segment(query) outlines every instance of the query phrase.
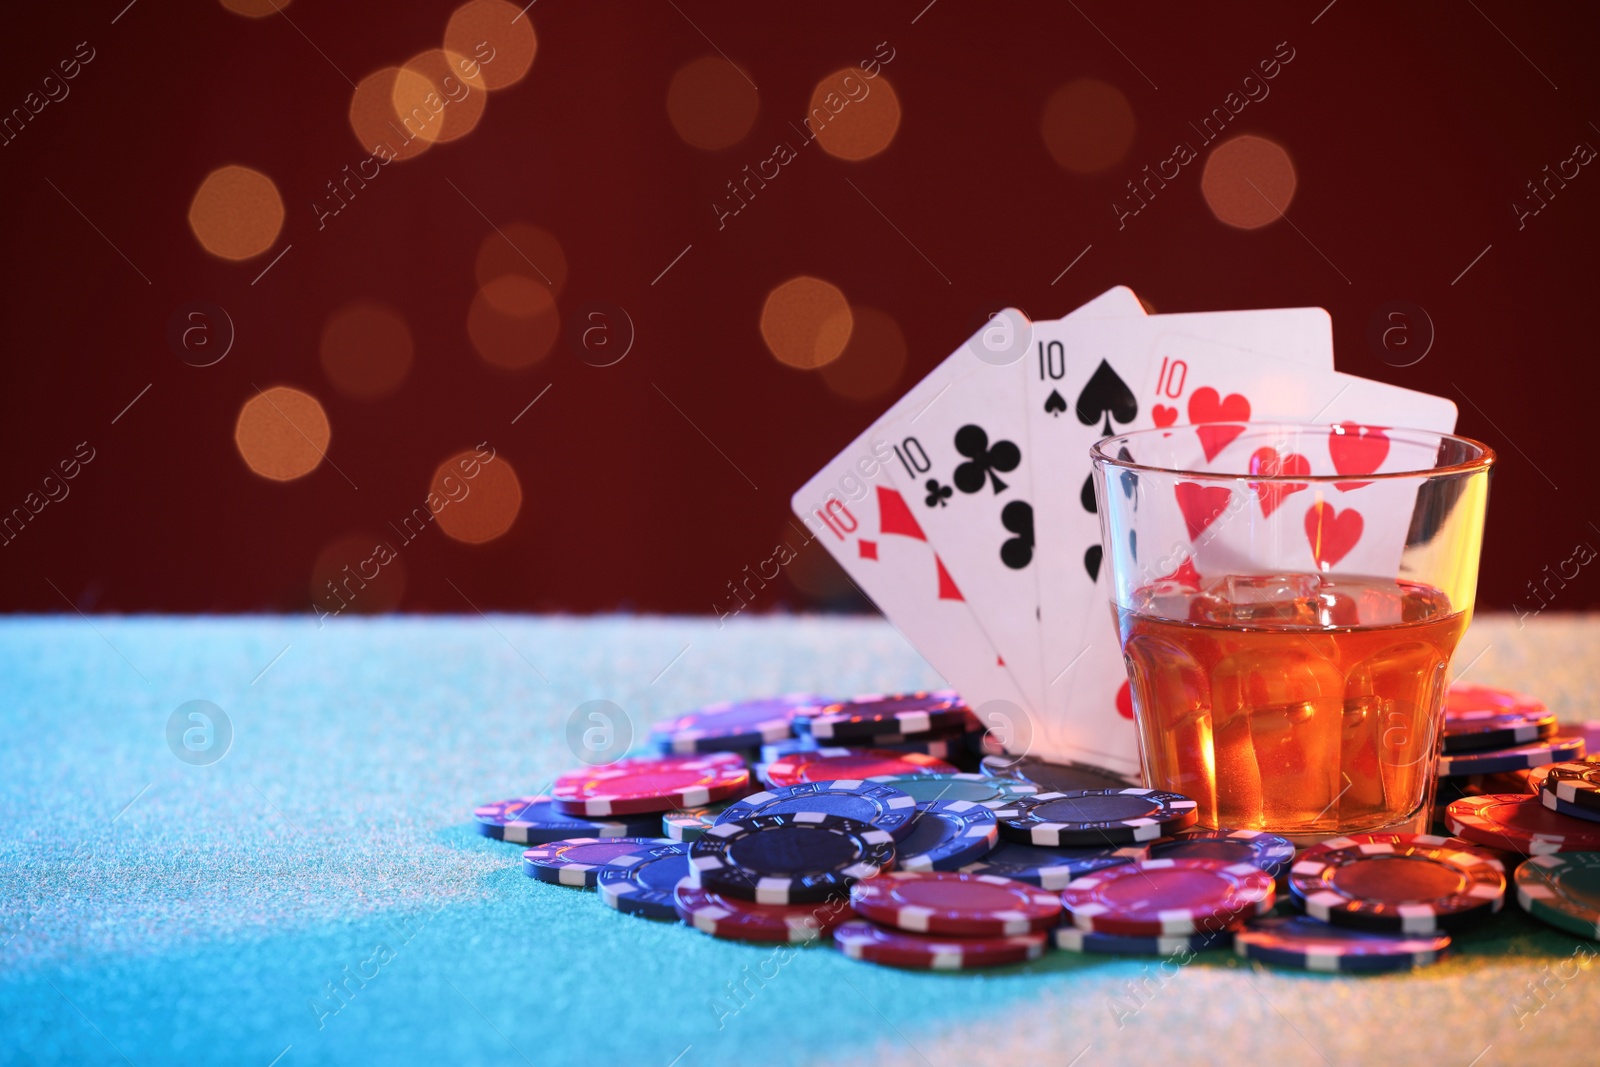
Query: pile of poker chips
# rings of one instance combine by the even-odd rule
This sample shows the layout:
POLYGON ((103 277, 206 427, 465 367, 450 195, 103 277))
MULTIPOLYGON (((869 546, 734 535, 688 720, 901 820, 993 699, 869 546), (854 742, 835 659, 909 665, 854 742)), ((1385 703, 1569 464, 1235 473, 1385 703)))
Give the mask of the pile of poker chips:
MULTIPOLYGON (((478 829, 487 836, 528 844, 523 871, 545 883, 597 889, 600 900, 621 912, 684 923, 713 936, 755 941, 831 942, 849 957, 905 968, 968 969, 1034 960, 1050 947, 1084 953, 1187 955, 1221 947, 1263 963, 1339 972, 1393 971, 1434 962, 1451 948, 1450 934, 1501 911, 1507 888, 1505 855, 1532 854, 1514 875, 1522 909, 1558 927, 1593 937, 1600 935, 1600 850, 1600 830, 1600 761, 1520 768, 1523 793, 1490 799, 1461 793, 1446 819, 1458 835, 1352 834, 1301 851, 1272 833, 1195 827, 1195 803, 1179 794, 1135 788, 1104 769, 998 756, 955 694, 942 692, 827 700, 802 695, 716 705, 658 724, 651 732, 658 755, 563 774, 546 796, 516 798, 477 809, 478 829), (1553 836, 1538 817, 1577 823, 1553 836)), ((1523 748, 1553 731, 1524 697, 1478 689, 1514 709, 1467 717, 1470 733, 1523 748)), ((1504 783, 1501 770, 1461 782, 1473 788, 1504 783)))

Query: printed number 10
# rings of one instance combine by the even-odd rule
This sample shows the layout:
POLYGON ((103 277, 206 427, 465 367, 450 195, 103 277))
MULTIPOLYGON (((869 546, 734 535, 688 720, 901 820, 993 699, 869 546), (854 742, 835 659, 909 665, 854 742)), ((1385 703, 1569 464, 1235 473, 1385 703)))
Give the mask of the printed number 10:
POLYGON ((1164 356, 1156 385, 1156 393, 1171 398, 1177 398, 1182 394, 1187 376, 1187 363, 1182 360, 1173 360, 1164 356))

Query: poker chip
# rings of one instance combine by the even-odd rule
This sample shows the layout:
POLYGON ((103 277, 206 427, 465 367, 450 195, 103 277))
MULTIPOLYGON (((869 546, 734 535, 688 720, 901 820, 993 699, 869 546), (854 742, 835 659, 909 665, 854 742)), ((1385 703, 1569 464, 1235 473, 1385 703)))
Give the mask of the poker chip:
POLYGON ((677 914, 686 923, 707 934, 721 938, 769 942, 805 943, 818 940, 855 915, 843 897, 819 903, 800 905, 777 905, 759 904, 712 892, 684 881, 675 888, 674 897, 677 914))
POLYGON ((1546 710, 1543 702, 1532 696, 1500 688, 1470 684, 1457 684, 1449 687, 1445 699, 1445 714, 1447 718, 1477 711, 1538 713, 1546 710))
POLYGON ((661 815, 662 831, 666 838, 676 841, 693 841, 703 834, 716 820, 727 805, 714 805, 667 812, 661 815))
MULTIPOLYGON (((1508 788, 1491 790, 1485 788, 1484 792, 1504 792, 1509 793, 1526 791, 1536 795, 1541 791, 1545 780, 1552 768, 1576 765, 1600 765, 1600 753, 1586 755, 1580 760, 1565 761, 1536 767, 1520 772, 1524 777, 1522 785, 1516 788, 1508 788)), ((1481 781, 1487 782, 1501 776, 1485 776, 1481 781)))
POLYGON ((1600 823, 1600 811, 1580 807, 1560 800, 1556 795, 1546 790, 1542 790, 1538 795, 1543 807, 1567 817, 1596 823, 1600 823))
POLYGON ((710 704, 689 713, 662 721, 651 727, 651 740, 661 752, 675 754, 752 749, 793 736, 791 722, 799 710, 805 707, 830 703, 830 699, 810 694, 791 694, 776 697, 710 704))
POLYGON ((689 845, 691 883, 716 893, 764 904, 785 904, 817 902, 844 895, 851 884, 889 869, 895 860, 895 843, 890 833, 849 818, 821 813, 800 812, 761 815, 739 822, 721 822, 689 845))
POLYGON ((1229 863, 1249 863, 1275 877, 1293 862, 1296 850, 1293 843, 1280 836, 1261 831, 1196 828, 1182 831, 1171 838, 1152 842, 1149 853, 1151 858, 1194 858, 1220 860, 1229 863))
POLYGON ((996 937, 1044 931, 1058 925, 1063 906, 1058 894, 1001 877, 971 873, 896 871, 856 883, 850 890, 851 907, 863 918, 901 930, 922 933, 996 937))
POLYGON ((1188 935, 1226 929, 1244 919, 1269 912, 1276 901, 1274 877, 1252 864, 1203 859, 1147 859, 1093 873, 1071 882, 1060 894, 1072 926, 1099 933, 1141 936, 1188 935))
POLYGON ((1556 736, 1520 746, 1477 752, 1446 753, 1440 756, 1438 763, 1438 776, 1443 777, 1496 773, 1579 759, 1585 754, 1585 742, 1581 735, 1556 736))
POLYGON ((821 747, 815 740, 809 737, 794 737, 761 745, 757 761, 764 766, 791 754, 807 751, 815 751, 821 747))
POLYGON ((1546 923, 1587 938, 1600 940, 1600 852, 1584 851, 1532 857, 1518 867, 1514 875, 1519 905, 1527 912, 1546 923))
POLYGON ((1547 809, 1538 796, 1523 794, 1490 794, 1456 800, 1447 807, 1446 822, 1451 832, 1472 841, 1525 855, 1538 855, 1572 851, 1590 851, 1600 849, 1600 826, 1547 809))
POLYGON ((1042 955, 1047 939, 1047 934, 1036 933, 994 938, 950 937, 912 933, 888 928, 867 921, 857 920, 840 925, 833 933, 835 944, 850 958, 910 969, 961 970, 1002 965, 1037 959, 1042 955))
POLYGON ((1016 778, 1033 783, 1042 791, 1061 792, 1090 789, 1120 789, 1138 783, 1113 771, 1084 764, 1059 764, 1028 756, 1004 756, 988 755, 980 762, 980 771, 991 776, 1016 778))
POLYGON ((1139 936, 1107 934, 1083 930, 1073 926, 1058 926, 1052 933, 1054 945, 1063 950, 1081 953, 1146 955, 1174 955, 1227 947, 1233 943, 1234 931, 1223 929, 1208 933, 1161 936, 1139 936))
POLYGON ((996 875, 1048 889, 1061 889, 1080 876, 1148 858, 1148 846, 1140 845, 1050 849, 1002 840, 995 848, 981 859, 960 868, 964 872, 996 875))
POLYGON ((665 843, 659 838, 614 837, 610 838, 577 838, 553 842, 526 850, 523 855, 523 870, 526 875, 549 883, 578 887, 592 887, 596 884, 599 872, 611 859, 632 854, 641 848, 665 843))
POLYGON ((689 851, 691 845, 675 842, 661 842, 609 860, 598 872, 597 887, 604 903, 621 912, 656 919, 678 919, 673 896, 676 885, 691 874, 689 851))
POLYGON ((1393 832, 1359 833, 1327 839, 1307 847, 1300 854, 1300 858, 1314 858, 1321 852, 1345 849, 1370 844, 1403 845, 1416 844, 1431 848, 1472 852, 1505 865, 1510 860, 1514 862, 1521 859, 1517 853, 1493 847, 1460 837, 1429 834, 1417 834, 1393 832))
POLYGON ((909 738, 903 735, 889 735, 867 740, 861 743, 874 748, 897 753, 914 753, 953 763, 969 755, 959 735, 955 738, 932 737, 925 739, 909 738))
POLYGON ((1048 847, 1118 844, 1152 841, 1193 825, 1199 817, 1195 801, 1179 794, 1140 788, 1119 788, 1037 793, 996 812, 1002 836, 1024 843, 1048 847))
POLYGON ((1576 761, 1557 763, 1543 769, 1539 786, 1541 791, 1568 805, 1594 812, 1594 818, 1600 819, 1600 762, 1576 761))
POLYGON ((1388 934, 1331 925, 1305 916, 1276 916, 1256 919, 1234 934, 1233 941, 1237 955, 1261 962, 1321 972, 1344 973, 1366 973, 1407 970, 1431 964, 1446 955, 1452 941, 1446 933, 1388 934))
POLYGON ((1475 709, 1453 714, 1447 712, 1444 724, 1443 750, 1451 754, 1524 745, 1555 736, 1557 730, 1556 716, 1547 710, 1531 711, 1507 711, 1488 709, 1475 709))
POLYGON ((1441 846, 1399 834, 1399 843, 1384 841, 1356 842, 1340 849, 1323 846, 1308 850, 1291 868, 1288 880, 1293 895, 1311 918, 1340 926, 1418 935, 1458 929, 1481 921, 1502 908, 1506 886, 1504 865, 1480 852, 1441 846))
POLYGON ((698 756, 630 757, 602 767, 587 768, 559 776, 550 792, 558 809, 584 815, 655 812, 704 806, 714 802, 734 798, 748 791, 749 774, 742 759, 730 753, 711 753, 698 756))
POLYGON ((987 855, 998 841, 998 828, 992 809, 966 800, 943 800, 918 803, 911 830, 897 845, 897 867, 911 871, 953 871, 987 855))
POLYGON ((558 811, 550 797, 540 795, 508 799, 481 806, 475 810, 476 830, 485 837, 521 844, 541 844, 574 838, 655 837, 660 831, 660 820, 654 816, 631 816, 613 820, 595 820, 558 811))
POLYGON ((855 780, 811 781, 755 793, 727 806, 717 818, 715 823, 733 823, 768 814, 809 812, 836 815, 861 822, 886 832, 896 839, 904 838, 912 832, 917 813, 917 803, 911 796, 888 784, 855 780))
POLYGON ((915 736, 946 730, 959 734, 970 727, 974 715, 954 690, 884 695, 870 694, 831 704, 809 707, 796 717, 795 732, 809 735, 822 741, 856 741, 891 735, 915 736))
POLYGON ((958 773, 958 769, 944 760, 918 753, 899 753, 887 750, 834 747, 825 747, 814 750, 793 753, 765 765, 764 779, 775 788, 805 781, 822 781, 848 779, 866 779, 893 775, 940 774, 958 773))
POLYGON ((963 800, 993 808, 1003 808, 1026 796, 1036 793, 1039 789, 1033 783, 972 773, 948 773, 942 774, 890 775, 877 776, 869 780, 893 786, 908 794, 919 803, 930 801, 963 800))

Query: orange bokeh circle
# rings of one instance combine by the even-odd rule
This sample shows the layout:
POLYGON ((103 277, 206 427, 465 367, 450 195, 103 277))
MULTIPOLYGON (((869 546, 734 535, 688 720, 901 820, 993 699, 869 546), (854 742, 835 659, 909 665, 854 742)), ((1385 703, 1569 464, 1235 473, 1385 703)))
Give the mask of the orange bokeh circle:
POLYGON ((314 471, 322 462, 331 437, 330 425, 322 405, 309 393, 286 386, 275 386, 259 392, 242 406, 235 428, 235 444, 246 464, 258 475, 274 481, 293 481, 314 471))
POLYGON ((202 182, 192 199, 188 214, 188 222, 197 240, 211 254, 230 260, 243 260, 259 255, 272 247, 281 231, 285 216, 283 201, 271 179, 258 171, 240 165, 227 165, 212 171, 202 182))
POLYGON ((496 539, 509 530, 518 515, 522 501, 520 482, 508 460, 501 454, 486 460, 487 452, 465 451, 450 457, 437 468, 430 483, 429 508, 437 507, 436 520, 446 536, 465 543, 478 544, 496 539))

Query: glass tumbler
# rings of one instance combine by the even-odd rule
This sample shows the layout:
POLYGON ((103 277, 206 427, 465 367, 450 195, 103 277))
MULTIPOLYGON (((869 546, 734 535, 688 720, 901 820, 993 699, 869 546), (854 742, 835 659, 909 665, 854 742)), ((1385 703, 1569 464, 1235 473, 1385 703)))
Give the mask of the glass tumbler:
POLYGON ((1103 440, 1091 449, 1104 555, 1109 562, 1113 609, 1128 675, 1146 785, 1193 796, 1206 826, 1266 830, 1305 843, 1341 834, 1386 830, 1426 832, 1431 813, 1449 662, 1473 608, 1492 451, 1479 442, 1440 432, 1340 424, 1216 423, 1142 431, 1103 440))

